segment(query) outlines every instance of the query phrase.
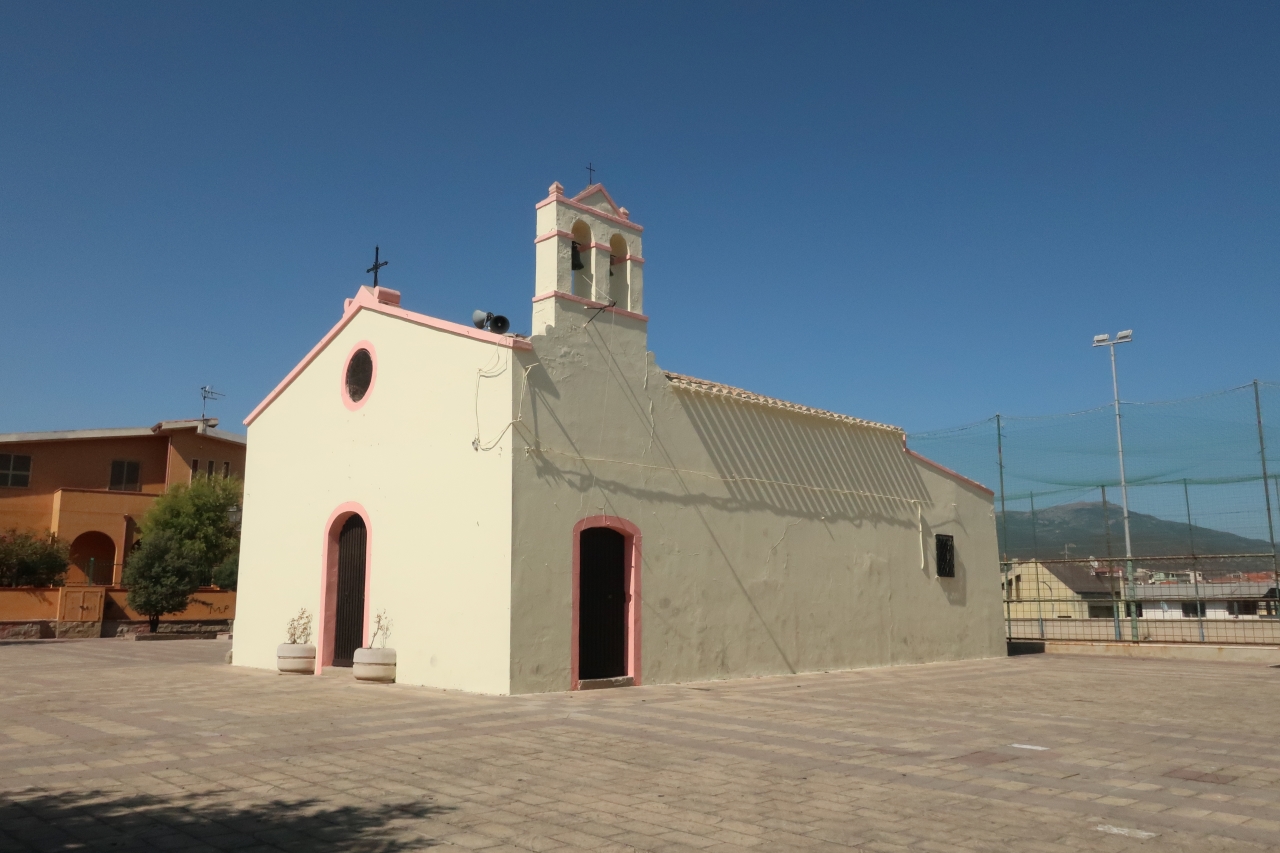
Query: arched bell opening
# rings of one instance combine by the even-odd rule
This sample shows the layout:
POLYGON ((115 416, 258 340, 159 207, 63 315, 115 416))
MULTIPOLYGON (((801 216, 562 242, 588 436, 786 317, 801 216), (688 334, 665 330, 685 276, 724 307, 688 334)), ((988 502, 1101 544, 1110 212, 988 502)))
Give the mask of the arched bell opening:
POLYGON ((70 546, 70 562, 65 579, 66 584, 88 584, 109 585, 113 582, 116 547, 112 538, 107 534, 97 531, 89 531, 76 536, 70 546))
POLYGON ((594 240, 590 227, 583 220, 576 220, 571 229, 571 261, 572 291, 573 295, 588 299, 593 299, 593 274, 591 260, 591 254, 594 240))
POLYGON ((630 265, 627 260, 629 252, 625 239, 619 234, 614 234, 610 239, 609 293, 616 306, 625 310, 629 310, 630 295, 629 290, 630 265))

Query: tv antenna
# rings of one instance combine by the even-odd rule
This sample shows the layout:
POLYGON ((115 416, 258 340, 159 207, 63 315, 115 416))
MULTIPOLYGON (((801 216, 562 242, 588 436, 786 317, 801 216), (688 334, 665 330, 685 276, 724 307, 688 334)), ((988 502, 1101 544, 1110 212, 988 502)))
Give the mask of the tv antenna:
POLYGON ((226 395, 224 393, 215 391, 211 386, 205 385, 200 388, 202 399, 202 406, 201 419, 202 423, 207 421, 206 414, 206 408, 207 402, 211 400, 216 401, 226 395))

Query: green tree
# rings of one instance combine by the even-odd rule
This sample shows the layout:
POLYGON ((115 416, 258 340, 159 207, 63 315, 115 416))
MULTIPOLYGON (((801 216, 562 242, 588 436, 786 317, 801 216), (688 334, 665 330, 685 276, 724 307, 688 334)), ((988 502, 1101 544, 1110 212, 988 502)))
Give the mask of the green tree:
POLYGON ((166 531, 177 536, 193 561, 201 584, 211 583, 214 569, 239 552, 239 529, 228 512, 241 503, 243 488, 242 482, 235 478, 201 477, 194 478, 190 485, 178 484, 155 501, 141 521, 142 539, 155 532, 166 531))
POLYGON ((176 485, 156 500, 143 518, 140 526, 141 538, 139 545, 128 558, 123 579, 128 591, 128 605, 148 618, 151 632, 157 631, 160 616, 184 610, 192 594, 201 586, 211 582, 216 569, 238 554, 239 530, 229 512, 241 502, 242 482, 233 478, 198 477, 189 485, 176 485))
POLYGON ((197 549, 191 541, 185 540, 172 530, 160 529, 147 533, 127 559, 123 580, 128 590, 127 599, 129 606, 148 618, 150 633, 156 633, 161 615, 185 611, 191 595, 200 587, 197 549))
POLYGON ((59 586, 63 584, 69 561, 69 550, 67 545, 51 533, 40 535, 15 529, 0 532, 0 586, 59 586))

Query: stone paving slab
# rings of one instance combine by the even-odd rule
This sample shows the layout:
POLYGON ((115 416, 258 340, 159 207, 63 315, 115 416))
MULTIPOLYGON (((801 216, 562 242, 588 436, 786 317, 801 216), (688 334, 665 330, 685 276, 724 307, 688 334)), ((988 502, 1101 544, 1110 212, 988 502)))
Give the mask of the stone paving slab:
POLYGON ((223 640, 147 644, 92 640, 0 645, 0 851, 397 851, 406 850, 569 851, 922 851, 960 853, 975 851, 1280 850, 1280 669, 1260 665, 1046 655, 838 673, 518 697, 492 697, 395 685, 356 684, 345 673, 316 679, 226 666, 223 640))

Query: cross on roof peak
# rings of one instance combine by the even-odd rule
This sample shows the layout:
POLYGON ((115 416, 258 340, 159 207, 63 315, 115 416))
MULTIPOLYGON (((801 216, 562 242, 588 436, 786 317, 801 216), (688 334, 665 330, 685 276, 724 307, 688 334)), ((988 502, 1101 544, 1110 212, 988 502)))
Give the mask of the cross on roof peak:
POLYGON ((380 247, 375 245, 375 261, 373 266, 366 270, 367 273, 372 273, 374 276, 373 286, 378 287, 378 272, 381 267, 385 267, 389 262, 379 262, 380 247))

